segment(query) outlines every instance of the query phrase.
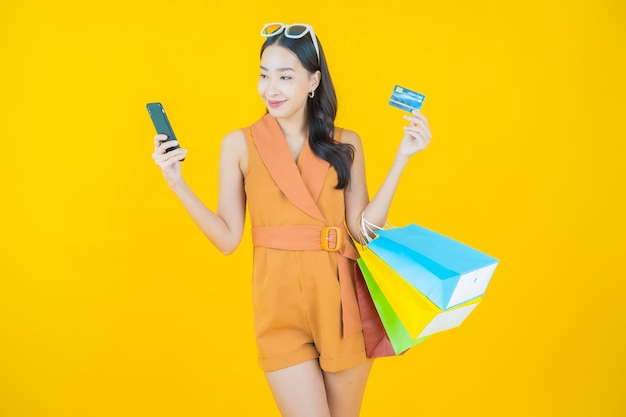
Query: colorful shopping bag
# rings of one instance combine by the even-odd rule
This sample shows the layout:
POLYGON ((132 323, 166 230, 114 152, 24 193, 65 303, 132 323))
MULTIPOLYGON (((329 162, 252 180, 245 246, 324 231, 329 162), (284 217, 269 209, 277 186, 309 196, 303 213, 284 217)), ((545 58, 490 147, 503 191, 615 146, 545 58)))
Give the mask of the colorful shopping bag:
MULTIPOLYGON (((476 298, 447 310, 441 309, 423 294, 409 283, 373 252, 362 246, 356 246, 360 253, 359 266, 368 272, 371 281, 367 282, 371 292, 376 291, 377 296, 383 299, 394 313, 394 318, 399 321, 395 326, 401 326, 409 335, 402 335, 403 339, 397 342, 406 347, 406 340, 418 340, 439 332, 451 329, 460 325, 480 302, 481 298, 476 298)), ((398 335, 394 333, 389 335, 392 345, 398 335)), ((372 298, 375 298, 374 292, 372 292, 372 298)))
POLYGON ((415 338, 410 335, 380 290, 368 269, 361 259, 359 259, 355 281, 362 322, 367 355, 372 358, 377 357, 399 355, 411 347, 427 339, 429 337, 415 338), (370 302, 376 309, 372 310, 370 302))
POLYGON ((440 310, 446 310, 483 295, 498 263, 498 260, 464 244, 428 229, 415 225, 375 231, 377 236, 365 246, 374 253, 395 272, 434 303, 440 310))
POLYGON ((395 356, 396 354, 375 306, 359 265, 355 264, 355 286, 362 326, 364 341, 367 357, 374 358, 388 356, 395 356))

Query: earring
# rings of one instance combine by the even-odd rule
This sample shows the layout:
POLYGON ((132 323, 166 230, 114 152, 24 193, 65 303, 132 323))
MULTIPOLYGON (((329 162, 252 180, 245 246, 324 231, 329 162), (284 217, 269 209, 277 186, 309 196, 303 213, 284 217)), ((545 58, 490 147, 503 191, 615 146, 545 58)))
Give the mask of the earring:
POLYGON ((315 90, 311 91, 308 95, 308 97, 312 99, 313 97, 314 99, 315 94, 315 90))

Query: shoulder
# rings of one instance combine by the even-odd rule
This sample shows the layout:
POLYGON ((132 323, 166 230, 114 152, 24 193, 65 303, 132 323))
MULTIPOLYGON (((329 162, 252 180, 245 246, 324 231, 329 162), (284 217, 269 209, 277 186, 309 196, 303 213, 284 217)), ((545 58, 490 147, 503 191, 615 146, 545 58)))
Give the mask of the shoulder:
POLYGON ((356 148, 361 148, 361 140, 358 134, 354 131, 347 129, 341 129, 341 135, 340 142, 348 144, 353 146, 356 148))
POLYGON ((230 132, 225 135, 222 141, 222 146, 236 147, 244 149, 248 148, 246 143, 252 141, 252 134, 253 126, 261 122, 270 115, 267 114, 258 120, 252 125, 247 126, 230 132))
POLYGON ((245 145, 245 138, 244 129, 237 129, 239 130, 232 131, 228 133, 223 137, 222 142, 222 146, 238 146, 245 145))
POLYGON ((243 129, 239 129, 228 133, 223 137, 221 144, 222 153, 228 154, 232 156, 240 156, 246 152, 247 148, 246 144, 245 135, 243 129))

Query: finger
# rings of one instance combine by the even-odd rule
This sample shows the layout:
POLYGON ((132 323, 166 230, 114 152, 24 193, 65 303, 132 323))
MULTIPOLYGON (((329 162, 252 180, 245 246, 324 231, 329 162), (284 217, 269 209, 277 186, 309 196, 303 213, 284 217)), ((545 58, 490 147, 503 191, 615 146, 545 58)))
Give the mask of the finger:
POLYGON ((155 149, 160 144, 168 139, 168 136, 164 134, 158 134, 154 136, 155 149))
POLYGON ((162 154, 157 153, 153 154, 153 158, 156 164, 163 168, 167 168, 171 167, 174 163, 178 162, 185 158, 187 154, 187 150, 180 148, 168 153, 162 154))
POLYGON ((153 153, 154 156, 164 156, 162 157, 168 156, 172 156, 172 153, 184 149, 182 148, 176 148, 174 149, 175 144, 173 144, 174 140, 169 142, 165 143, 158 146, 153 153), (168 149, 172 149, 169 151, 168 153, 168 149))
POLYGON ((412 138, 420 142, 424 146, 428 145, 430 141, 427 132, 424 128, 420 127, 411 126, 407 126, 403 128, 407 134, 412 138))
POLYGON ((419 119, 421 123, 428 125, 428 121, 425 115, 419 110, 416 109, 411 112, 411 113, 413 117, 419 119))
POLYGON ((403 119, 411 122, 411 126, 416 125, 418 123, 417 119, 413 117, 408 115, 405 115, 404 114, 403 119))
POLYGON ((416 109, 412 110, 411 114, 416 117, 423 118, 425 121, 426 119, 426 118, 424 114, 419 109, 416 109))
POLYGON ((185 149, 179 148, 168 152, 159 154, 159 159, 162 161, 167 161, 170 159, 175 158, 181 155, 184 157, 185 154, 186 156, 187 150, 185 149))
POLYGON ((420 125, 411 125, 409 126, 403 126, 403 129, 408 132, 410 131, 411 132, 421 131, 422 132, 426 135, 426 134, 428 131, 426 128, 420 125))
POLYGON ((164 153, 169 149, 178 145, 178 142, 175 140, 169 140, 171 141, 166 141, 161 143, 156 149, 157 152, 164 153))
POLYGON ((406 126, 413 129, 418 128, 416 129, 421 129, 425 138, 430 139, 432 138, 432 135, 428 126, 420 123, 421 124, 406 126))
POLYGON ((419 125, 417 124, 422 125, 422 124, 428 126, 428 123, 426 117, 417 110, 414 110, 412 114, 413 115, 407 115, 403 116, 404 119, 409 121, 412 123, 410 124, 419 125))
POLYGON ((427 147, 430 143, 430 139, 426 136, 426 134, 423 130, 419 130, 415 133, 418 135, 416 139, 420 142, 420 147, 423 149, 427 147))
POLYGON ((432 137, 427 127, 421 125, 417 128, 416 132, 420 134, 424 139, 427 142, 425 143, 429 143, 432 137))

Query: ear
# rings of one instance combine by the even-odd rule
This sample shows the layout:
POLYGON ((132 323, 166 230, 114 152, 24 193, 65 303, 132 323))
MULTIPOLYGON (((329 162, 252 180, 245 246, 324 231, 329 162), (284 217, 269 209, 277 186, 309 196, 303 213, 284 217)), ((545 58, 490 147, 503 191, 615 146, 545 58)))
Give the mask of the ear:
POLYGON ((321 77, 321 73, 318 69, 316 72, 311 75, 311 90, 316 90, 319 85, 321 77))

